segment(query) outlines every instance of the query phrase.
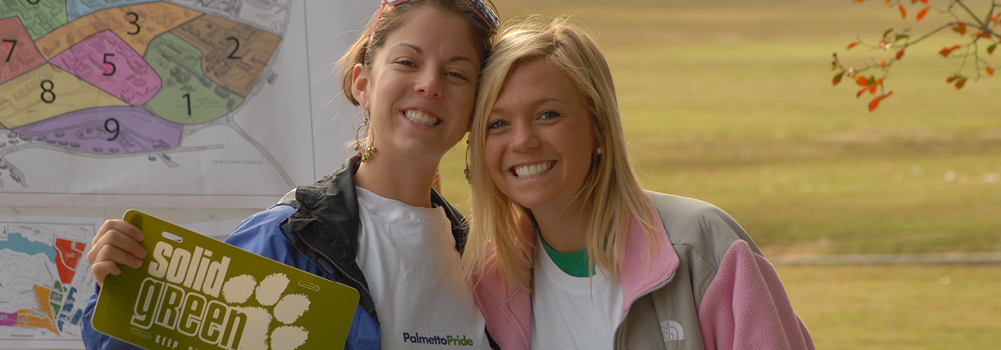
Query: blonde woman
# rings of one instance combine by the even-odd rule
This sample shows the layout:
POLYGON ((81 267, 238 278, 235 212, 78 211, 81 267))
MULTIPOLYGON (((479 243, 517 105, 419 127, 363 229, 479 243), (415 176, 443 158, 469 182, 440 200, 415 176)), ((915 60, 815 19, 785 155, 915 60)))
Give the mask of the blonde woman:
POLYGON ((706 202, 643 190, 630 169, 610 71, 599 49, 585 32, 561 19, 548 22, 536 16, 503 29, 483 73, 471 133, 471 177, 474 215, 464 258, 464 268, 493 339, 504 349, 813 349, 813 343, 805 326, 794 312, 776 273, 743 230, 728 214, 706 202))

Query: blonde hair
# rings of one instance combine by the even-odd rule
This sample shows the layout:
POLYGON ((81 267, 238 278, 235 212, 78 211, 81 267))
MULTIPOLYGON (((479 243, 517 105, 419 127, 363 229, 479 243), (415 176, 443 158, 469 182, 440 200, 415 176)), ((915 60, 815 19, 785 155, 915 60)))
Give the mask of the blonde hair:
POLYGON ((622 127, 611 75, 608 65, 594 41, 584 30, 567 22, 567 18, 558 18, 548 21, 536 14, 521 22, 505 25, 483 70, 470 136, 472 154, 470 165, 473 210, 471 225, 463 260, 466 277, 473 283, 488 269, 498 268, 504 284, 513 283, 527 291, 531 291, 531 269, 534 260, 535 234, 526 224, 534 222, 529 211, 502 193, 493 182, 485 161, 485 141, 490 113, 504 85, 513 71, 525 63, 542 60, 553 65, 576 86, 590 116, 596 145, 602 152, 594 155, 589 173, 578 195, 586 204, 582 217, 587 218, 586 247, 590 263, 603 269, 617 280, 619 256, 632 218, 636 218, 644 232, 651 248, 658 238, 653 231, 654 208, 635 177, 628 162, 622 127))

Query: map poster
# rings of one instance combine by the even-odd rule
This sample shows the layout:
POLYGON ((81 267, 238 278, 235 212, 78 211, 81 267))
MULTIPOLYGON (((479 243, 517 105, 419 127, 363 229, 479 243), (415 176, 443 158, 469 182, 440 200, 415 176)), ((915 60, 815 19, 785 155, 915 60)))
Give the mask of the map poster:
POLYGON ((340 167, 347 154, 346 142, 353 139, 361 111, 345 103, 332 65, 357 35, 379 4, 379 0, 9 0, 0 5, 0 204, 28 206, 267 208, 294 186, 309 184, 340 167))
POLYGON ((83 348, 81 338, 81 324, 83 310, 95 287, 85 255, 89 248, 91 240, 104 219, 99 218, 38 217, 20 216, 12 217, 0 216, 0 281, 0 348, 83 348))
POLYGON ((108 276, 99 296, 93 319, 93 329, 146 349, 251 350, 339 349, 343 347, 359 300, 358 292, 352 288, 248 252, 236 247, 190 231, 135 210, 125 213, 125 220, 140 228, 144 234, 143 247, 149 252, 138 269, 125 268, 119 276, 108 276))

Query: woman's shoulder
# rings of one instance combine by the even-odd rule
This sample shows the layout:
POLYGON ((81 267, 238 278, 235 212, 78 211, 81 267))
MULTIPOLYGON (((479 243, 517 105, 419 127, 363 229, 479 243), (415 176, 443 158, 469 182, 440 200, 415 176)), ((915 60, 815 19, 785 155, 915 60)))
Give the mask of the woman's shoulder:
POLYGON ((728 214, 718 207, 712 204, 698 199, 676 195, 647 191, 647 194, 660 214, 661 218, 666 225, 674 225, 695 223, 705 221, 732 221, 736 224, 735 220, 728 214))
POLYGON ((225 241, 230 244, 254 253, 275 259, 277 253, 287 251, 284 247, 288 246, 288 242, 281 228, 282 223, 295 212, 296 208, 290 205, 278 204, 245 219, 225 241))
POLYGON ((711 256, 721 258, 732 245, 739 240, 745 241, 754 253, 761 254, 757 247, 749 236, 733 217, 718 207, 702 200, 681 196, 647 191, 657 211, 673 246, 684 246, 697 251, 701 255, 705 257, 711 256))

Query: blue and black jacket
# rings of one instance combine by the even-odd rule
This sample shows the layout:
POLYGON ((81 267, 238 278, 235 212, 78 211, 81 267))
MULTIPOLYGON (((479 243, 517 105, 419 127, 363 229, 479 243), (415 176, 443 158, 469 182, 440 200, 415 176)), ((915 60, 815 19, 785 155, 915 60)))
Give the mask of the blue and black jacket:
MULTIPOLYGON (((381 349, 381 335, 378 317, 368 284, 356 260, 359 247, 360 221, 357 197, 353 176, 360 164, 355 156, 347 162, 344 167, 309 186, 301 186, 290 192, 277 204, 244 220, 226 242, 248 251, 349 286, 359 291, 360 298, 344 349, 381 349)), ((138 349, 132 345, 95 331, 90 324, 97 298, 96 293, 88 302, 84 313, 83 338, 87 349, 138 349)), ((464 249, 467 226, 461 214, 432 188, 431 199, 434 204, 445 208, 445 212, 452 225, 452 232, 456 243, 455 248, 461 253, 464 249)), ((493 349, 499 348, 487 335, 493 349)))

